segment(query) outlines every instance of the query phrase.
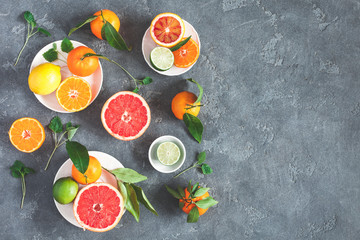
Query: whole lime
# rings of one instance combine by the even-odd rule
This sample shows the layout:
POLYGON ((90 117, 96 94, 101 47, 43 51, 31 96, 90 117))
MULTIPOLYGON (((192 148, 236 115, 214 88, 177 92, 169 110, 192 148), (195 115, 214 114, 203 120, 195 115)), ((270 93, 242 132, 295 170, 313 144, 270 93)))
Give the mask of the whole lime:
POLYGON ((65 177, 57 180, 53 186, 53 196, 56 201, 61 204, 67 204, 72 202, 75 198, 78 192, 78 184, 70 177, 65 177))
POLYGON ((59 86, 61 81, 61 67, 53 64, 51 63, 44 63, 34 68, 31 72, 28 79, 28 82, 30 90, 36 94, 42 95, 46 95, 51 93, 55 91, 59 86))

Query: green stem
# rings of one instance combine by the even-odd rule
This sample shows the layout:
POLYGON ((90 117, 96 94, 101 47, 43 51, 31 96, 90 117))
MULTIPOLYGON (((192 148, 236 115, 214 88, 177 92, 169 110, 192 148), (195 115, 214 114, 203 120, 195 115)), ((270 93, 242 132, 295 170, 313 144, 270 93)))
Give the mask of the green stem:
POLYGON ((14 66, 16 66, 19 60, 21 55, 27 44, 30 37, 29 24, 28 25, 28 31, 26 39, 24 44, 19 53, 15 63, 14 66))
POLYGON ((109 61, 117 65, 118 66, 126 73, 132 78, 135 84, 135 88, 139 87, 137 85, 137 81, 126 69, 116 62, 112 60, 108 59, 111 60, 109 61))
POLYGON ((21 208, 22 210, 23 206, 26 193, 26 188, 24 175, 21 175, 22 191, 22 197, 20 209, 21 208))
POLYGON ((172 178, 176 178, 187 171, 195 167, 197 167, 197 163, 194 164, 194 165, 184 170, 172 178))
POLYGON ((46 171, 54 154, 56 150, 58 147, 58 145, 55 145, 54 149, 50 156, 48 161, 44 170, 46 171))

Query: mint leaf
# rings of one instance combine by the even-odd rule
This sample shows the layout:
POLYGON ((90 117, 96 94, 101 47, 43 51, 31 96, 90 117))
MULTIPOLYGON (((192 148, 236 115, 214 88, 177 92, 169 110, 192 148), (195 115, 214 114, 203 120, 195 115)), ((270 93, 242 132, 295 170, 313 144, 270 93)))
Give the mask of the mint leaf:
POLYGON ((194 197, 199 197, 203 195, 207 192, 209 192, 207 191, 211 188, 200 188, 194 193, 194 197))
POLYGON ((125 203, 125 207, 134 217, 137 222, 139 222, 139 213, 140 215, 139 208, 139 202, 138 202, 136 193, 132 186, 128 183, 124 183, 127 193, 127 200, 125 203))
POLYGON ((167 190, 174 198, 181 199, 182 198, 180 194, 175 190, 170 187, 169 188, 166 184, 165 186, 167 190))
POLYGON ((66 37, 62 40, 61 45, 61 50, 64 52, 69 53, 72 49, 73 51, 74 47, 71 41, 66 37))
POLYGON ((187 223, 193 223, 197 222, 200 215, 199 214, 198 208, 197 207, 193 207, 189 213, 187 219, 187 223))
POLYGON ((200 143, 201 143, 203 130, 203 126, 200 120, 196 116, 186 113, 183 116, 183 120, 189 131, 192 136, 200 143))
POLYGON ((213 172, 212 168, 208 165, 207 164, 203 164, 201 167, 203 174, 211 174, 213 172))
POLYGON ((133 188, 135 191, 137 196, 137 200, 141 203, 150 211, 154 214, 158 216, 158 214, 147 198, 141 187, 139 187, 134 184, 130 184, 133 188))
POLYGON ((204 151, 202 152, 200 152, 197 157, 197 161, 198 159, 197 164, 201 165, 199 164, 202 164, 206 159, 206 152, 204 151))
POLYGON ((215 205, 219 202, 215 200, 210 196, 208 197, 203 199, 195 203, 199 208, 206 209, 215 205))
POLYGON ((32 26, 33 29, 36 25, 36 23, 34 17, 32 13, 28 11, 27 10, 24 14, 24 16, 25 20, 32 26))
POLYGON ((107 170, 111 173, 119 180, 129 183, 135 183, 143 181, 147 179, 147 177, 138 173, 135 171, 129 168, 119 168, 117 169, 111 170, 107 170))
POLYGON ((140 83, 138 84, 145 85, 152 83, 153 79, 152 81, 152 78, 148 77, 145 77, 144 79, 137 81, 140 83))
POLYGON ((88 167, 89 161, 89 156, 88 151, 85 146, 84 146, 77 142, 73 141, 66 141, 66 149, 68 154, 70 158, 77 170, 83 174, 85 173, 88 167))
POLYGON ((48 31, 43 28, 39 27, 37 30, 41 33, 42 33, 47 36, 50 37, 51 35, 48 31))
POLYGON ((181 41, 173 47, 169 49, 173 52, 179 49, 183 46, 190 40, 191 36, 189 36, 189 37, 182 41, 181 41))
POLYGON ((139 88, 137 87, 131 92, 138 93, 139 92, 139 88))
POLYGON ((52 118, 50 122, 49 127, 54 133, 59 133, 63 132, 63 126, 61 120, 58 116, 56 116, 52 118))
POLYGON ((116 31, 116 30, 110 23, 106 21, 101 30, 101 34, 103 39, 104 39, 108 42, 110 46, 119 50, 126 50, 131 51, 131 47, 129 48, 126 44, 120 33, 116 31))
POLYGON ((44 59, 49 62, 52 62, 58 59, 58 52, 53 48, 50 49, 43 54, 44 59))
POLYGON ((77 25, 75 26, 77 27, 72 28, 69 32, 68 36, 70 36, 73 32, 77 30, 86 24, 91 22, 97 18, 99 16, 93 16, 95 15, 91 16, 82 22, 77 25))

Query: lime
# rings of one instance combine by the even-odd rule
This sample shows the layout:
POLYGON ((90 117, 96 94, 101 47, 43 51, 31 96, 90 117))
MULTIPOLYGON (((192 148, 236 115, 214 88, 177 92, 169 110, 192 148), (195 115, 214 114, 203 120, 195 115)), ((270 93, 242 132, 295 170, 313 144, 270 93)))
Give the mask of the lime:
POLYGON ((28 82, 30 90, 36 94, 42 95, 46 95, 51 93, 55 91, 59 86, 61 81, 61 72, 60 74, 61 67, 53 64, 51 63, 44 63, 34 68, 31 72, 28 79, 28 82))
POLYGON ((174 143, 170 142, 163 142, 165 143, 161 143, 157 149, 157 155, 158 159, 162 164, 167 165, 172 165, 176 163, 179 159, 181 154, 180 155, 180 150, 178 146, 174 143))
POLYGON ((174 62, 174 56, 171 50, 167 48, 163 47, 157 47, 153 49, 150 54, 150 61, 153 67, 158 70, 161 71, 165 71, 169 69, 173 66, 174 62))
POLYGON ((78 184, 70 177, 64 177, 66 178, 61 178, 57 180, 53 186, 53 196, 55 200, 61 204, 67 204, 73 201, 75 198, 77 194, 78 190, 78 184))

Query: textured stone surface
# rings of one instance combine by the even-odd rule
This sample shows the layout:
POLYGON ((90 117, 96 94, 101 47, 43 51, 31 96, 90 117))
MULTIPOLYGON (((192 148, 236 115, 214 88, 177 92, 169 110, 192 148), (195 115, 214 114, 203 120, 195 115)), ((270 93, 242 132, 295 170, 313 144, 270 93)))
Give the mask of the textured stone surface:
POLYGON ((0 210, 1 214, 0 239, 230 239, 358 239, 360 232, 360 166, 359 159, 360 137, 360 83, 358 79, 360 56, 360 2, 356 0, 236 0, 210 1, 50 1, 1 1, 0 14, 0 41, 2 45, 0 72, 0 121, 1 125, 0 166, 0 210), (125 165, 148 176, 149 180, 141 184, 159 214, 159 218, 142 208, 140 224, 127 212, 116 229, 101 235, 78 229, 62 218, 55 207, 51 194, 54 174, 67 157, 64 147, 57 152, 48 171, 42 170, 53 146, 49 131, 42 148, 31 154, 25 154, 16 150, 8 140, 7 131, 14 120, 25 116, 34 117, 46 125, 55 114, 38 102, 26 85, 30 64, 37 51, 50 42, 63 38, 75 24, 102 8, 113 9, 121 19, 121 34, 135 49, 130 53, 117 51, 93 36, 87 26, 70 37, 81 42, 125 65, 136 77, 151 76, 155 82, 139 91, 148 102, 152 111, 152 122, 146 133, 140 139, 130 142, 117 141, 105 132, 100 120, 101 107, 110 96, 118 91, 131 89, 131 82, 121 70, 104 61, 104 84, 100 94, 92 105, 80 113, 60 115, 63 120, 81 124, 76 139, 92 150, 103 151, 116 157, 125 165), (199 62, 186 74, 176 77, 166 77, 153 72, 144 61, 141 51, 142 36, 155 15, 165 11, 175 12, 192 24, 200 35, 202 46, 199 62), (148 162, 147 155, 148 148, 154 139, 167 133, 181 138, 189 152, 184 167, 192 164, 197 152, 206 150, 214 173, 208 176, 192 171, 174 180, 171 174, 162 174, 155 171, 148 162), (184 90, 197 91, 196 86, 185 83, 183 79, 193 77, 205 87, 205 105, 199 116, 205 124, 204 142, 196 144, 187 133, 182 122, 175 119, 170 108, 171 99, 178 92, 184 90), (190 179, 212 188, 211 193, 220 203, 201 217, 198 224, 185 224, 186 217, 177 207, 177 203, 164 189, 164 184, 185 186, 190 179), (18 66, 12 65, 24 40, 25 24, 21 15, 26 10, 33 12, 39 24, 49 29, 53 36, 49 38, 38 36, 31 39, 18 66), (19 210, 20 182, 10 176, 9 166, 18 158, 38 171, 27 179, 28 192, 23 210, 19 210))

